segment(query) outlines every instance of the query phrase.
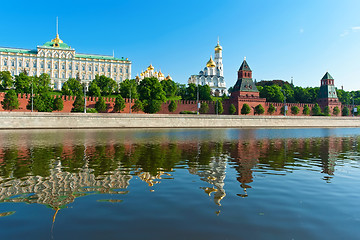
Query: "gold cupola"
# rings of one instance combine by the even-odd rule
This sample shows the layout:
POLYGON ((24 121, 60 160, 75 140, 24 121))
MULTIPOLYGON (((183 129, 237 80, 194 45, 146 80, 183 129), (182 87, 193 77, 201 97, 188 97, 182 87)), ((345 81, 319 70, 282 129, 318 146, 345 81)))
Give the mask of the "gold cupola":
POLYGON ((154 68, 151 63, 150 66, 146 69, 150 71, 150 70, 154 70, 154 68))
POLYGON ((55 43, 52 45, 55 47, 59 47, 61 42, 62 43, 64 42, 59 38, 59 34, 56 34, 56 38, 51 41, 51 42, 55 43))
POLYGON ((212 56, 211 56, 209 61, 208 61, 206 66, 209 67, 216 67, 216 65, 212 58, 212 56))
POLYGON ((165 80, 172 80, 171 76, 169 75, 168 75, 165 80))
POLYGON ((219 39, 218 37, 217 45, 215 47, 215 52, 222 51, 222 45, 221 47, 219 43, 219 39))
POLYGON ((164 77, 164 75, 161 71, 161 70, 160 68, 158 75, 160 77, 164 77))

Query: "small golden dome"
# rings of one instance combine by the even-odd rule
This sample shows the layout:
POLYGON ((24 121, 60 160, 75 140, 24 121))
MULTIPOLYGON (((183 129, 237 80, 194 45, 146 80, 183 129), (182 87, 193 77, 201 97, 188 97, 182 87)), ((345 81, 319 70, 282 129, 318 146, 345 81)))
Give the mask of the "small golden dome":
POLYGON ((206 66, 209 67, 216 67, 215 63, 212 59, 212 56, 211 56, 209 61, 208 61, 206 66))
POLYGON ((52 40, 53 43, 54 41, 55 45, 56 43, 58 47, 59 45, 59 43, 63 43, 63 41, 59 38, 59 34, 57 34, 55 39, 52 40))
POLYGON ((160 69, 158 75, 160 77, 164 77, 164 75, 161 71, 160 69))
POLYGON ((154 70, 154 68, 151 63, 150 66, 146 69, 149 70, 154 70))
POLYGON ((222 51, 222 46, 219 45, 219 42, 215 47, 215 51, 222 51))
POLYGON ((169 74, 166 78, 166 80, 172 80, 172 79, 169 74))

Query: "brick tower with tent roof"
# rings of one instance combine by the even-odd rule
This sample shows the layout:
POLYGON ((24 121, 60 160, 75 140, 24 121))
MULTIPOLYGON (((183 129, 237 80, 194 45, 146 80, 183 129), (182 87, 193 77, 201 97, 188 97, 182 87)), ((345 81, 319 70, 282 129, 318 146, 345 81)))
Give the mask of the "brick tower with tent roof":
POLYGON ((321 84, 319 92, 318 100, 317 101, 322 110, 327 106, 330 108, 330 113, 332 113, 334 108, 337 106, 341 111, 341 103, 337 97, 336 88, 334 84, 334 80, 332 76, 327 72, 326 73, 321 80, 321 84))

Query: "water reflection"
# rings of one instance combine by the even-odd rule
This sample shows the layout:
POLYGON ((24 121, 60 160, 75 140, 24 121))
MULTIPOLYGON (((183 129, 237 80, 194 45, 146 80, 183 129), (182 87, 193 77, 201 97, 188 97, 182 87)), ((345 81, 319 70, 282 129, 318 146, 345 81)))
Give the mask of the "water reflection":
MULTIPOLYGON (((187 169, 190 174, 197 176, 205 183, 199 189, 212 198, 216 205, 221 206, 221 202, 226 196, 225 180, 228 168, 235 169, 240 187, 237 196, 248 197, 248 190, 252 185, 255 173, 268 174, 285 174, 303 169, 321 172, 324 180, 329 182, 336 171, 336 165, 349 158, 358 157, 358 137, 339 137, 289 138, 257 138, 255 130, 238 131, 238 137, 227 138, 223 131, 207 131, 194 135, 186 132, 176 135, 172 131, 154 135, 148 132, 114 131, 89 131, 21 132, 4 132, 0 134, 0 202, 22 202, 43 204, 55 210, 55 216, 59 209, 65 208, 79 197, 95 194, 125 194, 132 193, 127 190, 133 178, 136 177, 148 185, 149 189, 163 181, 175 181, 174 172, 178 169, 187 169)), ((121 202, 110 198, 109 202, 121 202)), ((237 132, 231 132, 232 137, 237 132)))

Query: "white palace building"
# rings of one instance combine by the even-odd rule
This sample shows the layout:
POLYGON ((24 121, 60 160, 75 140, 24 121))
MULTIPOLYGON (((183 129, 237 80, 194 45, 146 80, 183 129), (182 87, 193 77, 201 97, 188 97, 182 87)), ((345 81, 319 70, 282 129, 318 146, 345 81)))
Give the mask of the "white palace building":
POLYGON ((18 75, 25 70, 29 76, 38 76, 46 72, 51 78, 51 83, 55 90, 61 90, 62 85, 70 78, 74 78, 79 77, 86 86, 94 79, 96 75, 104 75, 111 78, 119 83, 126 79, 131 79, 131 61, 123 58, 116 58, 112 56, 76 53, 75 50, 61 40, 57 32, 56 38, 51 41, 45 43, 44 45, 38 46, 36 50, 30 50, 14 48, 4 48, 0 47, 0 71, 9 71, 12 76, 18 75))
POLYGON ((207 62, 206 66, 203 71, 200 71, 198 75, 191 75, 191 76, 188 81, 189 85, 191 83, 198 85, 207 85, 210 87, 212 95, 218 96, 227 95, 228 93, 228 89, 227 91, 226 85, 223 74, 222 52, 222 48, 219 44, 219 40, 218 43, 215 47, 215 57, 213 61, 212 56, 211 56, 209 61, 207 62))

